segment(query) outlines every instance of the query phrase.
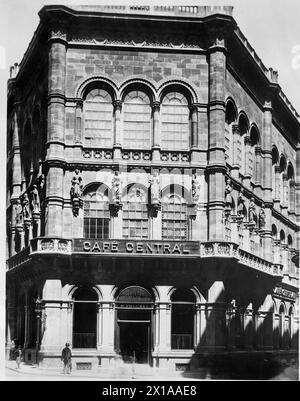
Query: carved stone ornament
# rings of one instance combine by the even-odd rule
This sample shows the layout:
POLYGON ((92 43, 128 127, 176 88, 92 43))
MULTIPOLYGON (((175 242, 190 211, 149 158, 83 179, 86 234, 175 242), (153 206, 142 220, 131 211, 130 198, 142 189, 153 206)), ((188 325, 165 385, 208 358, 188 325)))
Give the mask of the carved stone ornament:
POLYGON ((28 226, 31 224, 31 216, 30 203, 29 198, 27 193, 25 193, 22 200, 22 208, 23 214, 24 224, 28 226))
POLYGON ((83 186, 82 183, 82 178, 78 169, 76 169, 74 173, 74 175, 71 181, 72 185, 70 191, 70 195, 72 204, 72 208, 74 217, 77 217, 79 213, 79 209, 82 208, 83 204, 82 197, 81 199, 83 186))
POLYGON ((110 205, 110 209, 113 216, 115 217, 117 216, 120 209, 122 209, 122 204, 121 200, 122 192, 122 184, 120 176, 118 171, 115 171, 112 180, 112 202, 110 205))
POLYGON ((23 226, 23 210, 22 206, 21 201, 20 199, 17 199, 15 206, 15 222, 16 226, 20 227, 23 226))
POLYGON ((251 229, 251 225, 254 228, 256 226, 257 222, 257 216, 256 209, 255 205, 254 198, 252 198, 250 199, 249 210, 249 224, 251 229))
POLYGON ((31 192, 32 199, 31 202, 33 215, 39 215, 40 213, 40 201, 39 192, 35 183, 31 192))
POLYGON ((265 206, 264 203, 262 203, 261 208, 259 214, 259 227, 260 229, 264 229, 266 222, 265 210, 265 206))
POLYGON ((233 199, 231 194, 233 189, 232 184, 230 179, 229 178, 226 180, 225 193, 225 214, 227 218, 232 212, 233 203, 233 199))
POLYGON ((156 172, 154 174, 150 176, 149 180, 150 188, 150 206, 153 212, 153 214, 156 218, 158 212, 161 208, 160 189, 160 179, 159 174, 160 173, 156 172))

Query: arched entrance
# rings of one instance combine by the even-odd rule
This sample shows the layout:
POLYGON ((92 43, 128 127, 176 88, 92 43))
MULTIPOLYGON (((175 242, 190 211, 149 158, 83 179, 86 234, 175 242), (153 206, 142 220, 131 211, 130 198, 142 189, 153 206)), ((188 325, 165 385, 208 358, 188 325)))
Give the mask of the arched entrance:
POLYGON ((151 328, 153 304, 153 298, 151 295, 145 288, 137 286, 130 286, 121 291, 116 300, 117 320, 116 341, 117 351, 122 357, 125 362, 130 362, 134 359, 138 363, 151 363, 150 357, 152 340, 151 338, 152 334, 151 328))
POLYGON ((74 301, 73 324, 73 348, 96 348, 97 317, 97 305, 98 297, 96 292, 92 288, 84 287, 79 287, 75 292, 73 296, 74 301))

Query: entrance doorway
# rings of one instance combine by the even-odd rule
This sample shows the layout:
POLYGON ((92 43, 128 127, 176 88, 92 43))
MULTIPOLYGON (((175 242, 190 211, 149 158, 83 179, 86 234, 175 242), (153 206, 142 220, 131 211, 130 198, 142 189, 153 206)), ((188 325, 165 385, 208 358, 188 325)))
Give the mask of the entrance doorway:
POLYGON ((133 362, 147 364, 151 364, 152 332, 151 328, 152 320, 153 301, 152 297, 148 291, 141 287, 134 286, 125 288, 116 299, 117 318, 117 336, 116 340, 117 350, 125 362, 133 362))
POLYGON ((89 288, 82 287, 82 288, 77 289, 74 295, 75 300, 74 304, 73 327, 73 348, 96 348, 97 314, 97 302, 98 298, 96 293, 93 289, 89 288))

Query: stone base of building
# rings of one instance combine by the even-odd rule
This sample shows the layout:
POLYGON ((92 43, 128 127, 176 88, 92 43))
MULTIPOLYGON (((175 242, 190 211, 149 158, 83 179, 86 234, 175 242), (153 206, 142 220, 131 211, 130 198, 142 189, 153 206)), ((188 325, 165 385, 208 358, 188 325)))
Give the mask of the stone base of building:
MULTIPOLYGON (((211 378, 238 379, 269 379, 280 373, 287 367, 291 366, 298 367, 299 360, 297 350, 275 350, 271 351, 265 350, 252 350, 218 351, 214 352, 208 351, 200 351, 196 352, 179 350, 162 353, 153 353, 149 364, 125 363, 117 354, 103 355, 97 350, 73 350, 72 365, 72 369, 78 371, 91 371, 94 373, 120 375, 161 373, 180 374, 184 376, 195 375, 200 379, 211 378)), ((47 369, 59 369, 62 365, 60 354, 54 353, 39 352, 39 367, 47 369)), ((25 350, 25 362, 29 364, 36 363, 35 350, 25 350)))

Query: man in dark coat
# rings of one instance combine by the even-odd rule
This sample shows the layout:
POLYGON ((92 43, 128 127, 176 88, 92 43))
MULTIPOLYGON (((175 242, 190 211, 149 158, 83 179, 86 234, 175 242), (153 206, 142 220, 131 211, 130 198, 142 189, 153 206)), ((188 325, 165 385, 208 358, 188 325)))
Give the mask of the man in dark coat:
POLYGON ((65 347, 62 351, 62 353, 61 360, 62 360, 64 364, 63 373, 66 374, 66 373, 69 374, 71 373, 71 360, 72 356, 70 348, 69 349, 70 344, 66 342, 65 347))

